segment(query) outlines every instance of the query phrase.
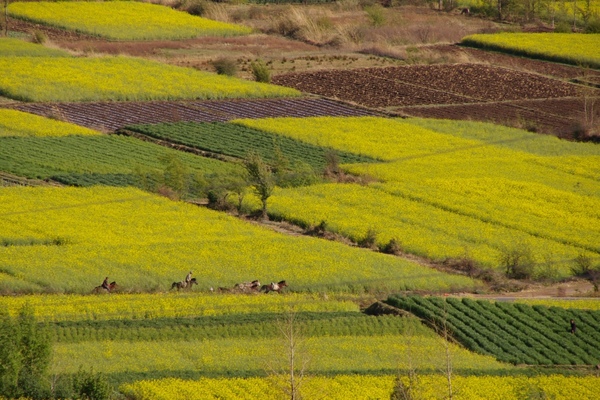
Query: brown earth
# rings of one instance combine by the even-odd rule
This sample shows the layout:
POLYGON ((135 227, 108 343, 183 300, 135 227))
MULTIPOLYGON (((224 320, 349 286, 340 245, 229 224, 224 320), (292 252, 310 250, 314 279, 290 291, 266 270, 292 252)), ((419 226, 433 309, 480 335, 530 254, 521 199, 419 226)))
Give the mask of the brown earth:
POLYGON ((106 132, 110 132, 129 125, 165 122, 189 121, 196 122, 222 122, 239 118, 292 117, 325 116, 357 116, 376 115, 375 112, 351 106, 331 100, 318 98, 292 98, 290 99, 259 99, 225 100, 188 101, 122 102, 72 103, 23 103, 7 105, 11 108, 74 123, 79 125, 106 132))

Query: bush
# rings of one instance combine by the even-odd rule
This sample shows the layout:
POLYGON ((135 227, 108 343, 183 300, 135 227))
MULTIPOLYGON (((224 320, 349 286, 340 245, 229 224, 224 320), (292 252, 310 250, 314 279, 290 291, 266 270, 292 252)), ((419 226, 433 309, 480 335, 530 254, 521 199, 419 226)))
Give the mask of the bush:
POLYGON ((387 254, 398 255, 402 253, 401 242, 394 238, 392 238, 388 243, 381 247, 382 252, 387 254))
POLYGON ((46 43, 47 39, 48 39, 45 33, 37 30, 33 32, 32 40, 33 43, 39 44, 43 44, 46 43))
POLYGON ((593 18, 595 19, 590 19, 587 24, 584 31, 589 34, 596 34, 600 33, 600 18, 593 18))
POLYGON ((88 371, 87 371, 80 367, 78 372, 73 379, 73 389, 76 395, 78 395, 80 399, 99 400, 111 399, 112 388, 105 376, 99 373, 94 373, 92 368, 88 371))
POLYGON ((375 229, 371 228, 369 228, 365 234, 365 236, 359 240, 358 241, 359 246, 361 247, 373 249, 375 245, 378 233, 375 229))
POLYGON ((44 399, 50 396, 47 374, 51 359, 51 341, 49 331, 45 328, 38 325, 33 314, 33 310, 26 305, 21 310, 16 319, 11 318, 6 311, 0 312, 0 396, 4 396, 9 398, 24 397, 35 399, 44 399))
POLYGON ((513 248, 504 250, 500 257, 500 264, 505 270, 507 277, 517 279, 528 279, 532 277, 534 270, 534 265, 535 265, 532 253, 530 249, 527 245, 519 245, 513 248))
POLYGON ((235 76, 237 72, 237 66, 236 61, 232 59, 227 57, 220 57, 212 62, 213 67, 214 67, 217 74, 222 75, 231 76, 235 76))
POLYGON ((270 83, 271 79, 271 74, 268 68, 262 60, 257 60, 251 63, 251 70, 254 77, 255 81, 260 82, 266 83, 270 83))

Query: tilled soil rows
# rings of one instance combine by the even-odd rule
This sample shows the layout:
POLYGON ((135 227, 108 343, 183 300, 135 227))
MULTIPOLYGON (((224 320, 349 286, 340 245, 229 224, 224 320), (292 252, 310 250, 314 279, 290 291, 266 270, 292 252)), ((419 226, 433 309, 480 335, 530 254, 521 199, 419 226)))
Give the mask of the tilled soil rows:
MULTIPOLYGON (((505 125, 518 126, 529 129, 561 136, 568 136, 584 119, 584 100, 577 98, 568 98, 566 99, 531 100, 525 100, 506 103, 483 103, 464 105, 430 106, 398 108, 395 111, 401 114, 419 117, 461 120, 469 119, 480 121, 491 121, 505 125)), ((600 118, 600 110, 596 110, 596 118, 600 118)))
POLYGON ((276 84, 295 88, 302 91, 354 102, 365 106, 378 108, 382 107, 439 104, 453 104, 524 99, 553 98, 577 96, 580 91, 578 86, 539 75, 478 64, 456 64, 452 65, 423 65, 380 68, 371 68, 349 71, 319 71, 307 73, 295 73, 276 76, 273 80, 276 84))
POLYGON ((301 98, 299 99, 262 99, 240 100, 196 101, 159 102, 107 102, 85 103, 25 103, 9 105, 11 108, 40 115, 59 119, 83 126, 107 132, 111 132, 129 125, 154 123, 187 121, 192 122, 223 122, 239 118, 294 117, 337 116, 359 116, 378 115, 375 112, 343 104, 332 100, 315 98, 301 98))

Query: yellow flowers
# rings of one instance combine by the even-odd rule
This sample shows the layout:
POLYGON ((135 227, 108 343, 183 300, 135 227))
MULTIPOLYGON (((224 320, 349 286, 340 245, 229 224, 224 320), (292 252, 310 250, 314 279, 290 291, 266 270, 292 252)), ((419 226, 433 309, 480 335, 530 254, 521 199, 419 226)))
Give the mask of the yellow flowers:
POLYGON ((243 296, 231 294, 183 293, 171 293, 139 294, 115 294, 111 296, 51 295, 4 296, 0 298, 0 306, 14 316, 26 304, 32 305, 37 320, 48 322, 64 321, 141 319, 194 317, 233 314, 268 313, 284 312, 291 308, 299 312, 316 312, 359 311, 357 304, 347 300, 323 300, 319 295, 303 294, 289 294, 285 296, 243 296))
POLYGON ((17 136, 56 136, 79 135, 99 135, 102 133, 72 124, 50 119, 27 113, 14 110, 4 109, 0 109, 0 137, 17 136))
POLYGON ((58 2, 14 3, 9 6, 9 14, 14 17, 67 29, 118 40, 180 39, 202 36, 229 36, 249 34, 252 30, 248 27, 211 20, 176 11, 167 7, 153 4, 125 1, 113 2, 58 2))
MULTIPOLYGON (((263 83, 253 82, 225 76, 133 58, 119 57, 85 58, 15 57, 0 58, 0 88, 5 96, 20 100, 31 101, 86 101, 109 100, 156 100, 264 97, 295 96, 300 94, 296 90, 263 83)), ((105 4, 118 4, 118 1, 105 4)))
POLYGON ((380 181, 367 186, 330 184, 276 191, 270 202, 270 212, 288 220, 298 221, 306 225, 317 225, 324 221, 329 229, 360 242, 369 232, 377 234, 376 243, 383 246, 392 239, 399 241, 404 250, 438 260, 450 257, 468 257, 486 266, 498 266, 501 255, 521 246, 531 251, 535 263, 539 265, 535 273, 556 276, 570 275, 570 266, 577 255, 583 252, 593 255, 600 253, 600 196, 600 153, 594 145, 564 143, 557 140, 544 140, 539 147, 529 144, 530 134, 513 129, 502 131, 498 145, 490 126, 444 121, 405 121, 376 118, 321 118, 281 118, 258 120, 238 120, 234 122, 316 144, 379 158, 389 162, 343 165, 344 169, 352 174, 370 176, 380 181))
POLYGON ((598 66, 600 62, 600 34, 545 33, 497 33, 495 34, 477 34, 468 36, 462 39, 463 44, 495 49, 527 55, 580 64, 585 63, 598 66))
MULTIPOLYGON (((395 257, 308 237, 291 237, 249 224, 227 215, 188 204, 175 202, 137 190, 102 187, 85 188, 0 188, 0 213, 4 222, 0 225, 0 242, 27 243, 28 238, 35 239, 31 245, 11 245, 0 248, 0 270, 17 278, 32 291, 88 293, 107 276, 117 281, 124 291, 148 291, 169 288, 172 282, 181 280, 189 270, 193 270, 200 283, 198 289, 205 290, 256 279, 266 283, 286 279, 294 291, 363 291, 370 288, 385 288, 391 291, 412 288, 443 290, 452 287, 472 288, 475 282, 465 277, 445 274, 395 257)), ((0 281, 0 291, 10 291, 12 286, 0 281)))
MULTIPOLYGON (((487 400, 491 399, 520 400, 534 395, 543 398, 567 399, 576 394, 577 399, 586 400, 595 399, 600 388, 600 383, 596 377, 569 377, 557 375, 539 376, 541 377, 457 376, 452 377, 453 389, 453 398, 460 400, 487 400)), ((280 399, 281 395, 267 378, 225 378, 213 379, 203 378, 195 381, 178 379, 165 379, 141 381, 121 386, 121 390, 129 397, 136 400, 168 400, 185 399, 194 400, 220 398, 225 399, 253 398, 280 399)), ((334 377, 308 377, 300 390, 304 398, 325 398, 330 400, 363 399, 389 399, 394 387, 395 377, 390 375, 379 376, 365 375, 338 375, 334 377)), ((440 375, 417 375, 417 382, 412 385, 412 396, 424 399, 440 399, 440 393, 447 393, 446 378, 440 375)), ((404 384, 409 385, 408 377, 402 377, 404 384)))

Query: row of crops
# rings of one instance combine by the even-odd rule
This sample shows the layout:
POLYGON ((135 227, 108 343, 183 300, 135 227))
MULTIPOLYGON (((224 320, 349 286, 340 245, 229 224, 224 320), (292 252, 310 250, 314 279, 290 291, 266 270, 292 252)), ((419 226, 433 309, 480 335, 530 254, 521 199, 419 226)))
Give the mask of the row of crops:
POLYGON ((492 355, 499 360, 515 364, 564 365, 574 364, 597 365, 600 358, 600 351, 597 346, 600 340, 600 315, 598 311, 566 309, 555 307, 533 306, 500 302, 478 301, 465 298, 461 299, 411 296, 392 296, 386 301, 391 305, 411 312, 439 329, 448 329, 452 336, 467 348, 478 353, 492 355), (577 328, 575 333, 570 333, 570 319, 576 320, 577 328))
POLYGON ((141 185, 141 176, 152 176, 164 171, 167 160, 175 158, 185 165, 189 174, 205 174, 235 171, 239 166, 212 159, 199 157, 132 138, 121 136, 93 135, 73 135, 58 137, 0 137, 0 169, 13 174, 34 179, 51 179, 74 186, 88 186, 100 184, 114 186, 122 186, 141 185), (130 156, 136 154, 135 159, 130 156))
MULTIPOLYGON (((125 128, 155 138, 167 140, 171 142, 240 158, 246 157, 249 152, 254 152, 260 155, 268 164, 275 164, 281 161, 278 157, 282 157, 292 164, 305 163, 317 170, 322 170, 327 162, 326 157, 327 149, 317 145, 251 128, 239 125, 226 123, 201 123, 184 122, 180 123, 168 123, 148 125, 136 125, 125 128)), ((340 163, 356 163, 375 162, 373 158, 359 155, 344 151, 335 151, 336 155, 340 163)))

